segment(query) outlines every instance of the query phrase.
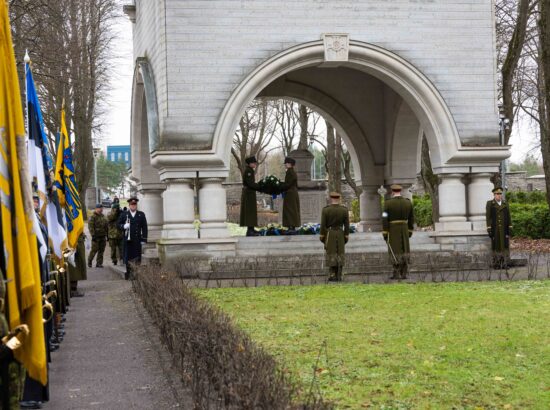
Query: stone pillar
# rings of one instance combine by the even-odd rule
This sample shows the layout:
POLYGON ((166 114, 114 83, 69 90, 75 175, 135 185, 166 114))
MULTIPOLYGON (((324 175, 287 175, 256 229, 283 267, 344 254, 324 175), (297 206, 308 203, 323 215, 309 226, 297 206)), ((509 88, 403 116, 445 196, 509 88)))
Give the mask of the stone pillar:
POLYGON ((140 200, 139 205, 139 209, 145 213, 147 219, 148 229, 148 239, 150 242, 160 240, 163 222, 163 204, 162 193, 165 189, 164 184, 142 184, 138 190, 138 195, 140 200))
POLYGON ((471 223, 467 222, 466 213, 467 215, 466 200, 466 188, 463 181, 464 174, 452 173, 454 174, 440 174, 441 182, 439 186, 439 211, 440 215, 439 222, 435 224, 436 231, 471 231, 471 223))
POLYGON ((200 235, 201 238, 229 238, 230 234, 226 223, 227 215, 226 192, 222 185, 224 178, 206 178, 200 180, 199 201, 200 235))
POLYGON ((363 186, 363 191, 360 196, 359 200, 360 208, 360 221, 357 228, 359 232, 377 231, 381 231, 382 226, 381 221, 381 216, 382 212, 381 205, 381 198, 378 191, 379 187, 374 185, 370 185, 366 186, 363 186))
POLYGON ((493 184, 490 180, 492 174, 488 173, 475 173, 470 175, 470 183, 468 186, 468 220, 472 222, 473 230, 486 232, 486 222, 485 209, 487 201, 492 198, 492 194, 493 184))
POLYGON ((194 219, 194 192, 192 187, 193 179, 165 179, 166 189, 162 195, 163 203, 163 214, 164 222, 162 227, 161 240, 164 241, 183 239, 198 238, 198 232, 193 225, 194 219))

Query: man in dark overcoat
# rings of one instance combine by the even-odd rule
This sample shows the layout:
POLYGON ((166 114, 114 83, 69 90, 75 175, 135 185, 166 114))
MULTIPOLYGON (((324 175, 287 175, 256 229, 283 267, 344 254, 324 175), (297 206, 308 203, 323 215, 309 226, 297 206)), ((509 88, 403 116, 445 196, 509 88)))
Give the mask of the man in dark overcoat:
POLYGON ((509 252, 510 238, 512 230, 512 224, 509 207, 508 203, 502 198, 503 190, 500 186, 492 190, 494 198, 486 203, 486 222, 488 234, 491 239, 493 257, 492 258, 493 266, 498 269, 506 268, 509 260, 509 252))
POLYGON ((393 266, 393 274, 392 279, 407 279, 410 248, 409 239, 412 235, 414 227, 414 219, 413 208, 410 200, 401 196, 402 186, 395 184, 390 187, 393 196, 385 202, 382 216, 383 234, 384 239, 387 243, 389 256, 393 266))
POLYGON ((347 208, 339 203, 341 195, 337 192, 330 192, 330 205, 323 208, 321 217, 320 240, 325 244, 326 259, 326 263, 330 270, 329 281, 342 281, 343 277, 342 271, 345 259, 345 245, 348 241, 349 235, 349 212, 347 208))
POLYGON ((283 226, 288 227, 287 234, 296 234, 295 228, 301 226, 300 203, 298 191, 298 179, 297 174, 294 169, 296 162, 293 158, 286 157, 284 163, 286 170, 285 180, 281 185, 281 190, 283 193, 283 226))
POLYGON ((240 207, 240 226, 247 227, 246 236, 256 236, 259 234, 255 231, 254 227, 258 225, 257 210, 256 191, 260 190, 259 186, 255 181, 255 170, 257 166, 257 161, 254 155, 245 159, 246 164, 242 177, 243 183, 240 207))
POLYGON ((124 254, 124 262, 126 265, 125 279, 128 280, 130 278, 132 270, 132 264, 141 264, 142 245, 146 243, 148 234, 146 215, 137 209, 138 198, 133 197, 128 200, 128 210, 121 213, 118 223, 120 229, 123 230, 124 254))

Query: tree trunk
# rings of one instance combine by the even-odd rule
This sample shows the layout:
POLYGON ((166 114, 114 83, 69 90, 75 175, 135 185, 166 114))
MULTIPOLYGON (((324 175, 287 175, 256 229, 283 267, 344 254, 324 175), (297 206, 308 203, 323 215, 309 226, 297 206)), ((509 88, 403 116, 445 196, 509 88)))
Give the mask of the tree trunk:
POLYGON ((540 12, 540 16, 538 24, 540 36, 539 67, 539 77, 540 81, 539 88, 539 106, 541 149, 546 185, 546 197, 548 205, 550 206, 550 133, 548 127, 550 123, 550 88, 550 0, 541 0, 539 4, 540 12))
POLYGON ((425 190, 429 194, 432 201, 432 222, 436 223, 439 219, 438 180, 438 176, 434 174, 432 169, 429 151, 429 148, 425 134, 422 138, 421 159, 421 176, 425 190))
POLYGON ((514 116, 514 102, 513 98, 514 82, 514 78, 521 55, 525 40, 528 19, 530 12, 530 0, 519 0, 517 11, 517 16, 513 34, 508 46, 506 57, 501 70, 502 78, 502 95, 504 116, 510 120, 510 126, 504 132, 504 144, 507 145, 510 137, 514 116))
POLYGON ((336 191, 335 168, 336 168, 335 151, 335 132, 333 126, 329 122, 325 120, 326 124, 327 134, 326 159, 326 168, 328 179, 328 186, 329 192, 336 191))
POLYGON ((306 105, 299 105, 299 113, 300 133, 300 137, 298 149, 308 150, 308 111, 306 105))

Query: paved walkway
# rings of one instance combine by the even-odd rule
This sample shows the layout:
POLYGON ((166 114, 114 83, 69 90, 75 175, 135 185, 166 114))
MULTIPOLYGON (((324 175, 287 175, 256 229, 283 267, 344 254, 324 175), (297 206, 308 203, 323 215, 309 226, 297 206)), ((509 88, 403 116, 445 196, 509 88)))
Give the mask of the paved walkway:
MULTIPOLYGON (((155 328, 150 324, 150 320, 131 288, 131 284, 110 266, 102 269, 96 268, 88 269, 88 280, 79 283, 79 288, 85 292, 85 297, 72 298, 65 325, 66 335, 58 351, 52 353, 52 362, 50 366, 50 401, 44 404, 43 409, 149 409, 192 408, 191 403, 183 397, 185 391, 170 368, 170 357, 160 342, 155 328)), ((107 249, 105 253, 107 264, 109 254, 107 249)))

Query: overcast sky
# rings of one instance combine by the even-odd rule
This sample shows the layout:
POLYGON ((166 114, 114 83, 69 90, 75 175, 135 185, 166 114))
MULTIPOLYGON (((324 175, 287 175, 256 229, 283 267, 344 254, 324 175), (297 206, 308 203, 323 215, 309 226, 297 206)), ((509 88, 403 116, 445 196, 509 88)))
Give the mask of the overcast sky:
MULTIPOLYGON (((105 118, 105 125, 102 135, 101 145, 104 149, 108 145, 130 145, 131 98, 133 74, 132 35, 132 24, 125 15, 119 18, 115 27, 117 31, 116 40, 113 45, 114 56, 113 61, 113 75, 111 81, 111 91, 106 100, 107 114, 105 118)), ((515 128, 511 139, 512 149, 511 161, 516 162, 521 162, 527 153, 533 153, 540 160, 540 152, 538 148, 536 127, 525 119, 515 128)))

